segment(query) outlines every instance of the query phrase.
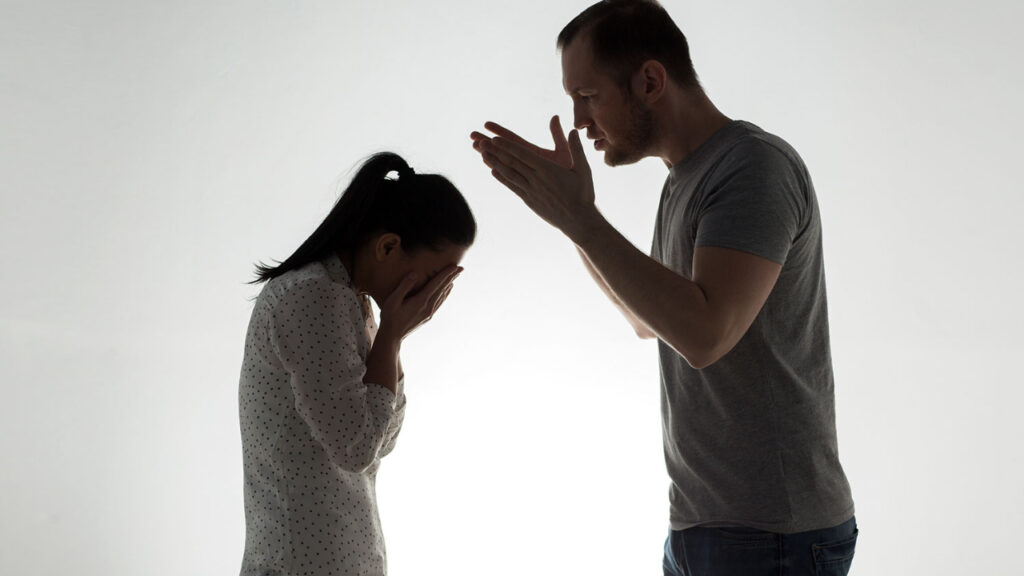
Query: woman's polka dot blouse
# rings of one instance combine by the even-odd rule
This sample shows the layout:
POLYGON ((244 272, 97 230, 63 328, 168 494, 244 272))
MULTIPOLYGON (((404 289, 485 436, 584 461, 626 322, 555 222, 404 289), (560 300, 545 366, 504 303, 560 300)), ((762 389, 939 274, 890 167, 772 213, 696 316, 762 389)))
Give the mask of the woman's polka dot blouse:
POLYGON ((377 329, 367 303, 355 292, 341 259, 335 256, 269 280, 256 301, 248 329, 239 389, 239 407, 243 452, 246 537, 241 576, 270 574, 303 575, 386 575, 385 548, 375 501, 375 478, 381 457, 391 452, 402 424, 405 409, 404 382, 399 381, 397 397, 385 387, 363 382, 365 362, 377 329))

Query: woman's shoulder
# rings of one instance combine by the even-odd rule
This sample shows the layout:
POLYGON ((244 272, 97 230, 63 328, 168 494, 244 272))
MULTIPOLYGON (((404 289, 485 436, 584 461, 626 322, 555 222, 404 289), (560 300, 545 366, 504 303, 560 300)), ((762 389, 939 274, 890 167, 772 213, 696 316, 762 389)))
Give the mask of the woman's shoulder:
POLYGON ((302 300, 308 300, 331 304, 335 306, 341 304, 346 308, 350 308, 361 312, 360 300, 354 289, 349 283, 335 281, 329 270, 329 263, 317 261, 306 264, 300 268, 289 271, 268 281, 259 299, 266 299, 271 306, 302 300))
POLYGON ((299 268, 288 271, 270 281, 278 286, 289 287, 309 282, 315 282, 322 279, 328 279, 326 268, 323 262, 315 261, 306 264, 299 268))

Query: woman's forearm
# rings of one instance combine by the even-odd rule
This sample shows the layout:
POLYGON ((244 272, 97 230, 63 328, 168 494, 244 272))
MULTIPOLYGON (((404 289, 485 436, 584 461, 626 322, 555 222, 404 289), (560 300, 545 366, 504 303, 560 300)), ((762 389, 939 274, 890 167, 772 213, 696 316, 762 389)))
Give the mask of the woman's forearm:
POLYGON ((382 330, 377 334, 367 358, 365 375, 362 381, 366 384, 372 384, 385 387, 397 396, 397 384, 400 374, 399 358, 401 339, 390 335, 382 330))

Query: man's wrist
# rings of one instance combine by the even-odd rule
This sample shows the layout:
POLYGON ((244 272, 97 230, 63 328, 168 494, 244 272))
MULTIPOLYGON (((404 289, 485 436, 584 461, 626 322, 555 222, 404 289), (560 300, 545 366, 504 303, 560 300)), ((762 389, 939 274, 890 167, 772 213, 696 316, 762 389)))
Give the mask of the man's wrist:
POLYGON ((591 209, 577 217, 571 225, 566 227, 563 231, 570 240, 585 254, 597 245, 610 225, 595 206, 591 209))

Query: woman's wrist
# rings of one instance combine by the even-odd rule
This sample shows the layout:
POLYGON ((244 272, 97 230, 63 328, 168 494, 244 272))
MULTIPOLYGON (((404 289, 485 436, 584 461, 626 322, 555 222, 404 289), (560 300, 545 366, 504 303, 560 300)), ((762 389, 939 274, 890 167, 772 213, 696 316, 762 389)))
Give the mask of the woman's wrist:
POLYGON ((383 386, 397 395, 397 383, 399 377, 398 361, 401 339, 397 337, 382 323, 372 344, 367 360, 364 382, 383 386))
POLYGON ((374 347, 379 343, 384 346, 390 349, 394 349, 396 352, 400 349, 402 338, 398 333, 391 329, 391 325, 382 321, 382 322, 378 329, 374 339, 374 347))

